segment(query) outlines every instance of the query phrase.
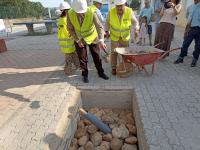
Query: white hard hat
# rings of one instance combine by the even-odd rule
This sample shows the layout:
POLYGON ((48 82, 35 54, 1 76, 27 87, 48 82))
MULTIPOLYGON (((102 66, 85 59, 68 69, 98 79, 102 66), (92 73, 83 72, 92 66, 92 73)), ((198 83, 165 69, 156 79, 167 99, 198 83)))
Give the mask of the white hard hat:
POLYGON ((69 9, 71 8, 68 2, 61 2, 59 7, 61 11, 62 10, 69 9))
POLYGON ((103 1, 101 0, 93 0, 93 2, 97 2, 103 4, 103 1))
POLYGON ((122 5, 126 3, 126 0, 115 0, 115 5, 122 5))
POLYGON ((85 0, 73 0, 72 5, 71 5, 75 12, 78 13, 85 13, 87 10, 87 1, 85 0))

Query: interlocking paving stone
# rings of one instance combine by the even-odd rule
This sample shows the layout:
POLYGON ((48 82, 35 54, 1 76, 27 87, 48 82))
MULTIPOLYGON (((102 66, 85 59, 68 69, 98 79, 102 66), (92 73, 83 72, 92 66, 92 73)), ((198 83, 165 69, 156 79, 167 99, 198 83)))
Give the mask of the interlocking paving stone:
MULTIPOLYGON (((174 65, 173 62, 177 57, 179 52, 172 53, 166 60, 157 61, 154 75, 148 76, 141 72, 136 71, 133 75, 127 78, 118 78, 110 74, 110 64, 103 63, 105 71, 111 79, 107 81, 98 78, 94 65, 91 60, 91 56, 89 56, 89 84, 84 84, 81 80, 80 71, 77 71, 75 75, 66 77, 62 70, 62 66, 64 58, 59 52, 56 39, 56 34, 39 37, 23 37, 8 41, 8 51, 0 56, 0 90, 1 94, 0 99, 0 119, 10 113, 9 119, 0 124, 0 149, 4 149, 8 150, 19 149, 35 150, 44 149, 44 142, 49 143, 49 149, 55 149, 56 144, 52 145, 49 141, 58 143, 62 138, 54 134, 59 127, 58 124, 61 120, 65 108, 73 94, 74 89, 78 86, 93 87, 103 87, 123 88, 127 86, 135 88, 139 108, 144 126, 144 131, 151 150, 200 150, 200 94, 199 90, 200 84, 200 72, 199 65, 195 68, 191 68, 190 65, 192 58, 192 45, 188 56, 181 65, 174 65), (2 100, 2 94, 7 98, 2 100)), ((182 41, 180 34, 176 34, 171 47, 176 47, 180 46, 182 41)), ((147 69, 151 69, 149 66, 147 69)))

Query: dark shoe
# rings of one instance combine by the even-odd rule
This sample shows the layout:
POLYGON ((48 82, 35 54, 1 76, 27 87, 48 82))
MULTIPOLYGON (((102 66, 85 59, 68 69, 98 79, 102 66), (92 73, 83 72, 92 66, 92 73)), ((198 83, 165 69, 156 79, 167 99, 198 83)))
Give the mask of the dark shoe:
POLYGON ((88 77, 87 76, 83 76, 82 81, 85 83, 89 83, 88 77))
POLYGON ((102 73, 98 75, 100 76, 98 77, 105 79, 103 80, 108 80, 110 78, 108 76, 103 73, 102 73))
POLYGON ((196 67, 197 61, 197 59, 193 59, 191 65, 191 67, 196 67))
POLYGON ((116 69, 112 69, 112 75, 116 75, 116 69))
POLYGON ((174 60, 174 64, 184 63, 183 62, 183 58, 179 57, 175 62, 174 60))

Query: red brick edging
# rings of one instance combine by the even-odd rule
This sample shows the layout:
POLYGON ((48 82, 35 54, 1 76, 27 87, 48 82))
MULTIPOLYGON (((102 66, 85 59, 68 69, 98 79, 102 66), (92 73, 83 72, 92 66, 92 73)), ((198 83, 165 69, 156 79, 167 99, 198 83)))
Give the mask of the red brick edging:
POLYGON ((7 51, 7 49, 6 44, 4 39, 0 39, 0 53, 7 51))

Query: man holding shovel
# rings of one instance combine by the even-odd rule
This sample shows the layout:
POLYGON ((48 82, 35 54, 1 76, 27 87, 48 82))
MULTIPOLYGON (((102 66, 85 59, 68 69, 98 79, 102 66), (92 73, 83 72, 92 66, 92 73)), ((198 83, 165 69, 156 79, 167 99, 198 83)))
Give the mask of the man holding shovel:
POLYGON ((109 38, 110 36, 111 40, 111 60, 112 74, 115 75, 116 75, 117 56, 117 53, 115 52, 115 48, 120 47, 128 47, 129 45, 130 35, 131 31, 131 27, 132 23, 134 25, 136 30, 138 31, 139 29, 139 24, 131 8, 125 6, 126 2, 126 0, 115 0, 115 7, 111 9, 110 9, 109 13, 107 17, 105 30, 106 32, 106 37, 109 38))
POLYGON ((103 80, 107 80, 109 79, 107 75, 104 72, 99 54, 101 49, 105 50, 106 46, 104 42, 104 32, 103 27, 98 18, 96 14, 91 9, 87 7, 87 3, 86 0, 73 0, 72 5, 71 4, 72 9, 70 11, 69 9, 67 20, 68 18, 68 25, 67 23, 68 30, 70 34, 75 40, 75 45, 80 62, 80 66, 82 70, 83 81, 84 83, 88 83, 89 82, 88 77, 88 71, 87 64, 88 60, 87 55, 87 51, 86 47, 88 46, 92 55, 94 63, 98 73, 99 77, 105 79, 103 80))

